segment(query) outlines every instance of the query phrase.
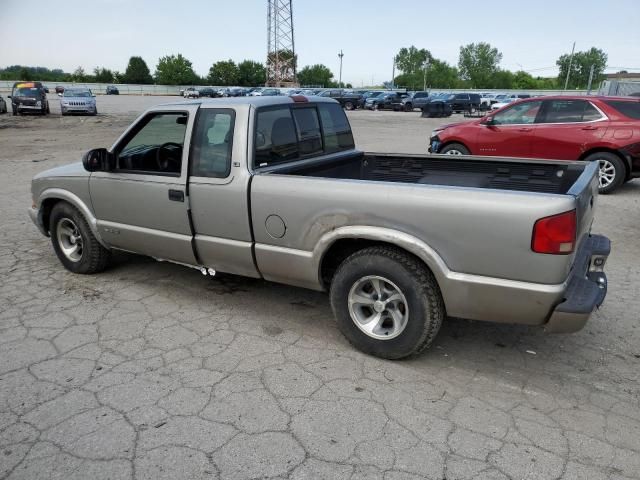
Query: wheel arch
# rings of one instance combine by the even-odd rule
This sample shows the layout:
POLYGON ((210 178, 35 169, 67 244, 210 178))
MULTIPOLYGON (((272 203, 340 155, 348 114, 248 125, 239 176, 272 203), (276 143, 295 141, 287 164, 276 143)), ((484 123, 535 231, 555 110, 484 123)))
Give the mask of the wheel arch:
POLYGON ((40 206, 38 213, 39 221, 46 231, 50 232, 49 218, 51 211, 56 204, 60 202, 65 202, 70 204, 79 210, 86 220, 93 234, 101 245, 106 248, 110 248, 102 239, 98 231, 97 224, 97 220, 91 210, 81 198, 67 190, 55 188, 51 188, 43 191, 39 196, 38 203, 40 206))
POLYGON ((625 168, 625 179, 629 179, 631 176, 631 167, 630 160, 624 156, 621 152, 613 148, 605 147, 600 147, 591 148, 582 153, 578 159, 583 161, 589 156, 596 153, 602 153, 602 152, 614 154, 621 159, 625 168))
POLYGON ((447 146, 453 144, 459 144, 466 148, 470 153, 470 155, 473 155, 472 151, 468 144, 463 141, 459 139, 453 138, 449 138, 451 139, 448 139, 440 145, 439 150, 441 150, 447 146))
POLYGON ((337 268, 346 258, 357 251, 373 246, 382 245, 394 247, 418 258, 433 274, 440 286, 445 279, 450 270, 437 252, 421 240, 409 234, 391 229, 380 227, 361 226, 363 227, 341 227, 323 236, 318 243, 313 254, 317 267, 319 282, 325 289, 329 286, 337 268))

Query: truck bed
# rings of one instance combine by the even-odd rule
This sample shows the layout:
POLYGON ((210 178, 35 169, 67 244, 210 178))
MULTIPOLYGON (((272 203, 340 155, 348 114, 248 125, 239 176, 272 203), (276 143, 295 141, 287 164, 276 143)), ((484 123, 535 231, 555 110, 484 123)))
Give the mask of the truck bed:
POLYGON ((331 159, 326 158, 295 162, 282 167, 274 167, 274 173, 314 177, 439 185, 560 194, 566 194, 584 171, 584 165, 572 163, 553 161, 479 157, 450 157, 439 155, 404 155, 354 152, 348 155, 337 156, 331 159))

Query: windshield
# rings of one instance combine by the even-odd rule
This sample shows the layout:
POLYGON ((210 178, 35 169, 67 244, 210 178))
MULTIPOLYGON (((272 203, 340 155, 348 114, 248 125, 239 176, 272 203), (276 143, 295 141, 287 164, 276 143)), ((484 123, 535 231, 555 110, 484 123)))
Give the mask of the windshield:
POLYGON ((18 96, 18 97, 22 96, 29 97, 37 97, 38 95, 38 89, 36 88, 16 88, 13 94, 14 96, 18 96))
POLYGON ((63 94, 64 97, 91 97, 91 92, 88 90, 73 90, 65 89, 64 93, 63 94))

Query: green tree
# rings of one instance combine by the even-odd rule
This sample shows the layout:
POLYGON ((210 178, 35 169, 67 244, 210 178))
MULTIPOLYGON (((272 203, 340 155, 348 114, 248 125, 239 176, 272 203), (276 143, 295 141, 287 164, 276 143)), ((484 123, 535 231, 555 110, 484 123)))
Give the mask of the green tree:
POLYGON ((431 61, 433 58, 430 52, 425 49, 418 49, 413 45, 408 48, 401 48, 395 58, 397 69, 406 74, 415 74, 422 71, 427 60, 431 61))
POLYGON ((488 83, 483 84, 481 88, 488 87, 496 89, 507 89, 518 88, 514 86, 514 75, 511 71, 505 70, 496 70, 493 74, 488 83))
POLYGON ((594 65, 594 73, 593 84, 595 85, 604 79, 603 72, 606 67, 608 56, 603 50, 593 47, 586 51, 575 52, 572 60, 570 60, 571 54, 564 54, 560 56, 556 62, 559 68, 558 83, 563 86, 566 80, 567 73, 569 70, 569 63, 571 63, 571 69, 568 87, 569 89, 586 88, 588 84, 591 66, 594 65))
POLYGON ((211 66, 207 79, 210 84, 218 86, 231 86, 239 84, 239 68, 231 59, 226 61, 221 61, 217 62, 211 66))
POLYGON ((252 87, 265 84, 266 79, 266 70, 263 64, 255 61, 248 60, 238 63, 238 85, 243 86, 252 87))
POLYGON ((333 74, 327 66, 320 64, 316 64, 311 66, 306 66, 298 72, 297 78, 298 77, 299 84, 305 86, 315 86, 330 87, 336 85, 333 81, 333 74))
POLYGON ((491 78, 495 75, 498 70, 498 66, 502 58, 502 54, 488 43, 482 42, 477 43, 473 43, 460 47, 459 61, 458 66, 462 79, 469 81, 473 88, 486 88, 491 85, 491 78))
POLYGON ((164 56, 160 58, 156 67, 155 77, 158 84, 167 85, 184 85, 197 83, 198 78, 193 69, 191 62, 180 54, 164 56))
POLYGON ((140 56, 132 56, 130 59, 122 79, 123 83, 136 84, 153 84, 153 79, 146 63, 140 56))
POLYGON ((85 82, 89 80, 84 70, 81 66, 78 66, 72 75, 72 80, 75 82, 85 82))
POLYGON ((103 83, 110 83, 114 82, 114 75, 112 71, 103 67, 103 68, 96 67, 94 70, 94 78, 96 82, 103 83))

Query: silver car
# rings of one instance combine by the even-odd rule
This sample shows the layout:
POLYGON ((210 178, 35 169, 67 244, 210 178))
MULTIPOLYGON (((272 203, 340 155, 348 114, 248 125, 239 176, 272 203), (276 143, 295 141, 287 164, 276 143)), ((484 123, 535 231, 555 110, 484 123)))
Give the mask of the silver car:
POLYGON ((81 113, 93 115, 97 114, 96 100, 90 89, 86 88, 66 88, 64 93, 60 94, 60 105, 62 116, 72 113, 81 113))

